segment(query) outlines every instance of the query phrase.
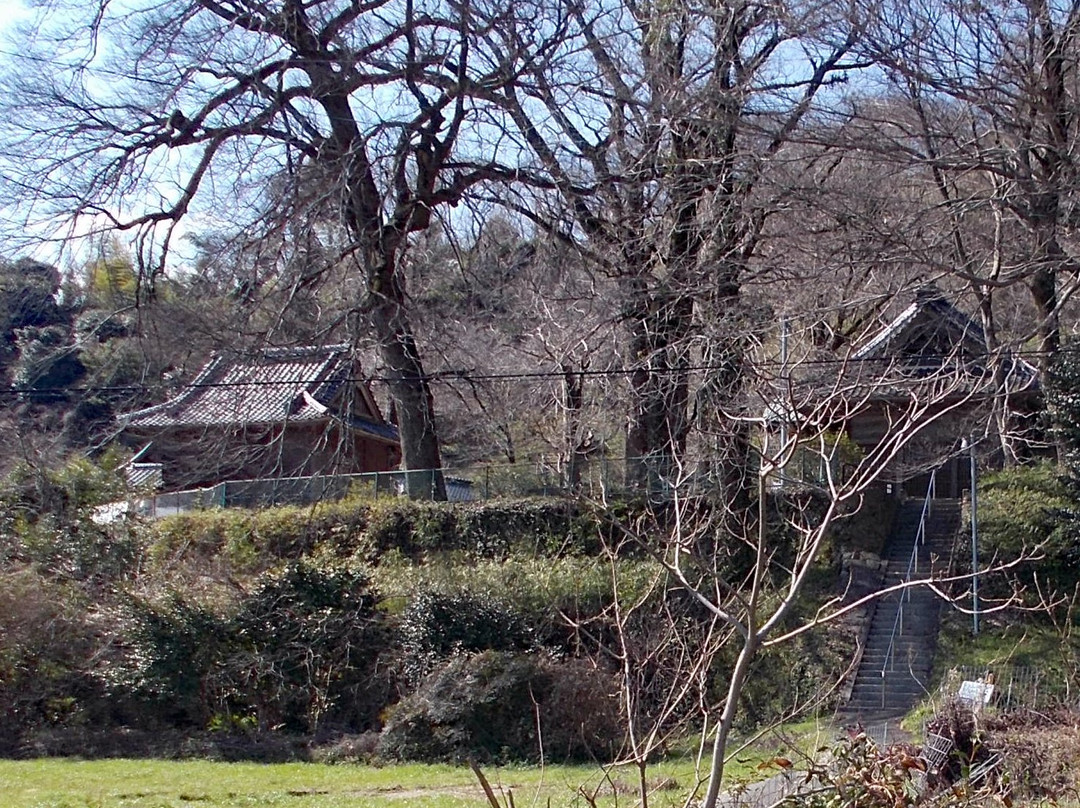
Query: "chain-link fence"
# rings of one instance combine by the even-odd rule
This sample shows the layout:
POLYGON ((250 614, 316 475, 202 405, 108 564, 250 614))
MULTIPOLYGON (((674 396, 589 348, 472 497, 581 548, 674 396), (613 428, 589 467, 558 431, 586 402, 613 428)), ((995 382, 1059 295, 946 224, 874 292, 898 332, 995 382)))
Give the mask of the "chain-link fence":
POLYGON ((969 691, 977 692, 981 700, 1001 710, 1026 709, 1043 709, 1059 705, 1080 706, 1080 694, 1066 680, 1059 669, 1005 664, 990 665, 985 667, 958 666, 951 669, 946 673, 939 688, 939 696, 943 701, 970 698, 969 691))
MULTIPOLYGON (((138 513, 156 518, 191 510, 218 507, 260 507, 291 504, 303 505, 352 497, 408 496, 415 499, 436 499, 441 479, 449 501, 469 501, 530 496, 577 496, 600 500, 615 496, 636 495, 660 502, 672 499, 677 491, 682 495, 715 492, 733 484, 730 471, 707 459, 677 461, 666 454, 647 457, 596 457, 579 459, 574 465, 542 459, 526 463, 478 465, 431 470, 400 470, 354 474, 335 474, 225 481, 213 486, 166 493, 135 495, 129 504, 138 513)), ((780 474, 770 479, 770 485, 813 484, 828 476, 822 462, 811 463, 801 460, 791 464, 781 483, 780 474)), ((757 469, 753 463, 739 470, 742 477, 756 477, 757 469)))
MULTIPOLYGON (((449 501, 473 501, 509 497, 570 495, 598 499, 629 494, 647 496, 656 501, 670 500, 675 493, 718 491, 725 483, 719 468, 702 460, 692 465, 663 456, 641 458, 596 457, 583 460, 574 466, 541 460, 528 463, 482 465, 431 470, 401 470, 355 474, 271 478, 228 481, 209 487, 133 497, 132 504, 137 512, 150 516, 163 516, 191 510, 218 507, 254 507, 289 504, 301 505, 350 497, 408 496, 418 499, 436 499, 440 477, 449 501)), ((750 468, 742 473, 756 475, 756 469, 750 468)))

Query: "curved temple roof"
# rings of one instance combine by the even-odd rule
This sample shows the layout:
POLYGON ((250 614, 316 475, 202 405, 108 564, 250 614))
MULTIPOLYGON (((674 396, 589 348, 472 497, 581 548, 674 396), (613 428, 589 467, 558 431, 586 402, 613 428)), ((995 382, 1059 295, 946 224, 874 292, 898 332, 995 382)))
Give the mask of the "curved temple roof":
POLYGON ((119 416, 120 425, 126 428, 225 427, 338 419, 352 428, 390 442, 398 442, 397 430, 384 422, 366 386, 356 378, 358 366, 348 345, 330 345, 268 350, 258 355, 232 358, 219 355, 210 360, 181 392, 166 402, 119 416))

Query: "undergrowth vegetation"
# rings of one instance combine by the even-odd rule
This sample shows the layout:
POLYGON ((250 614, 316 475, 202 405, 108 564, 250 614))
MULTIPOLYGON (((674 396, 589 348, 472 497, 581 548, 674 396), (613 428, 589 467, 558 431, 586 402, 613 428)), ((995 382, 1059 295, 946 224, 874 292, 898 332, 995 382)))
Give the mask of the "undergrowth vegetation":
MULTIPOLYGON (((637 540, 669 519, 663 508, 618 504, 604 510, 556 498, 449 504, 357 499, 305 507, 194 512, 149 523, 130 518, 102 526, 93 519, 95 503, 113 494, 109 474, 78 467, 50 480, 27 471, 6 481, 0 498, 0 752, 7 755, 63 753, 110 754, 209 754, 277 759, 308 755, 311 742, 334 744, 352 759, 609 760, 619 758, 629 728, 675 739, 701 721, 694 699, 672 700, 687 659, 703 651, 705 615, 637 540), (89 476, 60 497, 69 476, 89 476)), ((762 655, 743 698, 742 722, 746 727, 835 699, 825 687, 849 661, 855 637, 845 630, 811 634, 762 655)), ((839 553, 826 553, 801 619, 837 590, 839 553)), ((699 688, 710 700, 723 690, 731 654, 722 644, 699 688)), ((736 581, 751 560, 739 545, 716 544, 715 558, 736 581)), ((779 558, 792 551, 780 532, 774 546, 779 558)))

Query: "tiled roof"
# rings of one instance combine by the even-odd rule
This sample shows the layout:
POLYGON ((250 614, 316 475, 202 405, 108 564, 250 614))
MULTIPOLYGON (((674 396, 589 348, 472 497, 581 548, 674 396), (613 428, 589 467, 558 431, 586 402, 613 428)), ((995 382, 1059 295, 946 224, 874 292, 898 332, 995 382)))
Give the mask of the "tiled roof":
POLYGON ((918 291, 916 300, 852 355, 852 359, 865 359, 891 355, 896 350, 902 348, 906 337, 918 329, 928 329, 943 335, 951 348, 955 349, 965 345, 974 352, 985 352, 986 344, 984 332, 978 324, 959 310, 933 286, 918 291))
POLYGON ((184 390, 167 402, 120 416, 121 426, 137 428, 236 426, 341 419, 353 428, 387 440, 397 441, 397 431, 389 425, 358 414, 368 415, 368 407, 354 407, 351 412, 340 412, 339 408, 350 404, 344 395, 354 374, 355 365, 347 345, 333 345, 269 350, 256 356, 231 359, 219 355, 211 359, 184 390))
POLYGON ((152 489, 161 488, 163 481, 163 463, 130 463, 125 469, 128 485, 133 489, 152 489))
MULTIPOLYGON (((973 378, 987 375, 987 342, 981 326, 954 306, 936 287, 931 286, 919 291, 914 302, 851 355, 853 360, 887 359, 896 363, 894 370, 903 373, 905 366, 922 368, 921 376, 931 373, 962 373, 973 378), (908 353, 905 349, 918 334, 937 348, 913 346, 908 353)), ((1037 387, 1037 370, 1029 363, 1004 351, 998 358, 1007 380, 1008 388, 1012 393, 1037 387)), ((888 373, 886 366, 881 366, 878 373, 888 373)))
POLYGON ((920 306, 917 302, 912 304, 867 342, 852 354, 852 359, 863 359, 873 357, 880 354, 896 336, 903 332, 904 328, 914 320, 920 311, 920 306))

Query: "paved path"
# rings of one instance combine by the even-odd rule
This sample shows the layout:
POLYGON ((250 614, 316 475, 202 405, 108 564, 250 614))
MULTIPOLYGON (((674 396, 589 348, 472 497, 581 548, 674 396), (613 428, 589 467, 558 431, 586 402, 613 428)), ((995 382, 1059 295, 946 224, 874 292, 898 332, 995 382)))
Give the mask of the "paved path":
POLYGON ((806 787, 806 773, 801 771, 788 770, 767 779, 722 793, 717 803, 724 808, 766 808, 775 805, 785 798, 806 787))

